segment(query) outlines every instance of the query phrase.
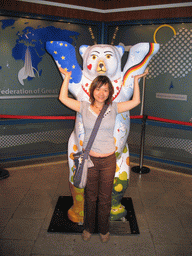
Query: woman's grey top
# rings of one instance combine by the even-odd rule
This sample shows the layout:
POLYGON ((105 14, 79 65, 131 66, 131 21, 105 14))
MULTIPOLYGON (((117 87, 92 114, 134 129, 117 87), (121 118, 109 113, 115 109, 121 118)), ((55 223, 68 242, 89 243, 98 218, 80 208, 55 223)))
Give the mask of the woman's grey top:
MULTIPOLYGON (((91 150, 97 153, 104 154, 111 153, 115 151, 114 135, 114 130, 116 115, 118 114, 117 109, 117 103, 113 102, 108 108, 105 114, 101 123, 95 139, 93 144, 91 150)), ((83 146, 83 148, 86 148, 86 146, 90 137, 93 127, 98 116, 90 107, 90 103, 82 100, 80 108, 80 113, 82 116, 83 124, 85 132, 83 146)))

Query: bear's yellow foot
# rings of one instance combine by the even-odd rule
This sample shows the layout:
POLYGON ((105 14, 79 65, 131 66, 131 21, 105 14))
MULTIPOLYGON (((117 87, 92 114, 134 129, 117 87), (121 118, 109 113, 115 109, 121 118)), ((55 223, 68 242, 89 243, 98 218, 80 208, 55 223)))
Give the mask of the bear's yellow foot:
POLYGON ((119 207, 113 207, 111 208, 110 219, 111 221, 115 221, 119 220, 123 218, 127 215, 127 211, 123 205, 121 204, 119 205, 117 206, 119 207))
POLYGON ((73 205, 68 211, 68 218, 73 222, 78 223, 82 223, 84 222, 84 218, 82 210, 81 212, 75 212, 73 208, 73 205))
POLYGON ((73 205, 68 211, 68 218, 73 222, 81 224, 84 222, 84 191, 83 189, 79 189, 75 187, 70 182, 70 188, 73 199, 73 205))

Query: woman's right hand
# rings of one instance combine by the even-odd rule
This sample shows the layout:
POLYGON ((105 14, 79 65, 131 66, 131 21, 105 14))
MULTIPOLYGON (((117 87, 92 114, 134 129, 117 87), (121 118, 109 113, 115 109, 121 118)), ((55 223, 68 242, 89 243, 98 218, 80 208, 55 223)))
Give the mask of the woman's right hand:
POLYGON ((60 67, 59 70, 61 73, 61 74, 65 75, 61 88, 59 96, 59 100, 65 105, 71 109, 76 111, 79 112, 80 110, 80 102, 74 99, 69 97, 68 94, 68 87, 70 80, 71 74, 72 74, 71 70, 69 73, 67 70, 60 67))
POLYGON ((60 67, 59 70, 64 76, 65 74, 65 77, 70 77, 72 73, 72 71, 69 71, 68 73, 67 69, 64 69, 60 67))

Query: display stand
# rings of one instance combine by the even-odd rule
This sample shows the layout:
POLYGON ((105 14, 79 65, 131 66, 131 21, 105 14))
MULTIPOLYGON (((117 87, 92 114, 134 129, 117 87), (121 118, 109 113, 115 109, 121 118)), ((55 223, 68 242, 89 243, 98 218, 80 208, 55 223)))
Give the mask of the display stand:
POLYGON ((9 177, 9 172, 6 170, 2 168, 0 168, 0 180, 4 179, 9 177))
MULTIPOLYGON (((84 228, 82 222, 81 224, 72 222, 68 217, 68 209, 70 209, 73 204, 73 200, 72 197, 68 196, 60 196, 58 199, 52 218, 48 229, 48 232, 63 233, 82 233, 84 228)), ((124 198, 122 198, 122 203, 127 211, 127 214, 124 221, 120 220, 116 221, 111 221, 110 224, 110 231, 111 235, 136 235, 140 234, 134 209, 132 199, 128 197, 124 198)), ((97 225, 97 224, 96 225, 95 234, 98 234, 97 225)), ((96 219, 96 223, 97 223, 97 218, 96 219)))
POLYGON ((150 172, 150 169, 147 167, 143 166, 144 149, 145 135, 146 123, 147 117, 148 116, 143 114, 144 112, 145 93, 145 76, 143 79, 143 89, 142 102, 141 111, 140 115, 143 116, 142 123, 141 137, 140 150, 140 159, 139 166, 135 166, 131 168, 132 171, 139 174, 145 174, 150 172))

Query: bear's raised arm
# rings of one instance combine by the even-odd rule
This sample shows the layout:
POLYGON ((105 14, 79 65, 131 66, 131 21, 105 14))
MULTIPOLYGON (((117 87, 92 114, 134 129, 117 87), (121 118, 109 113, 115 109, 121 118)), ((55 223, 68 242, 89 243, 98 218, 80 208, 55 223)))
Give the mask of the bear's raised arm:
POLYGON ((152 57, 158 52, 159 48, 159 44, 149 43, 139 43, 131 47, 129 54, 128 59, 124 67, 123 72, 123 87, 126 88, 133 87, 133 80, 132 76, 138 75, 143 73, 152 57))
POLYGON ((46 49, 48 53, 52 56, 56 63, 59 69, 61 67, 64 69, 68 71, 72 71, 72 76, 70 80, 69 89, 70 92, 75 96, 76 96, 76 89, 77 89, 75 85, 80 83, 82 76, 82 71, 77 61, 76 56, 75 48, 69 43, 65 41, 48 41, 50 42, 46 42, 46 49))

